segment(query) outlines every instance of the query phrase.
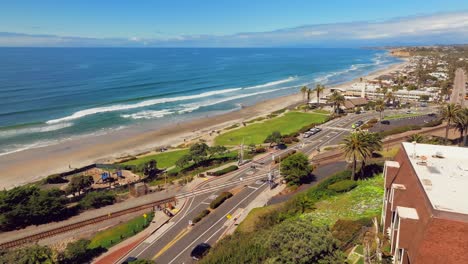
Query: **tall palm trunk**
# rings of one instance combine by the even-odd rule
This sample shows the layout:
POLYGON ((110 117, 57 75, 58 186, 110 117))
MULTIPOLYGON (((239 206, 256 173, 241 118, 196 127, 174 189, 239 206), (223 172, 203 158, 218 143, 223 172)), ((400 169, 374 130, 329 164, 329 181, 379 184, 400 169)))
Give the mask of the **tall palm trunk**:
POLYGON ((356 180, 356 170, 357 164, 357 160, 354 156, 353 163, 352 176, 352 180, 356 180))
POLYGON ((448 135, 449 131, 450 123, 447 123, 445 137, 445 143, 444 141, 445 145, 447 145, 448 141, 448 135))

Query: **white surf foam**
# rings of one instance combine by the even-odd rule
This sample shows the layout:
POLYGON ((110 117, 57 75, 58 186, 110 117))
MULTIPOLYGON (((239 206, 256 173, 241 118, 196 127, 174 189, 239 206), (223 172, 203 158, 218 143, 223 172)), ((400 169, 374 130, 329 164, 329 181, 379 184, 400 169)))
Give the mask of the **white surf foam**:
POLYGON ((50 125, 40 126, 42 125, 36 126, 28 127, 12 129, 8 129, 6 130, 0 131, 0 137, 10 137, 24 134, 39 133, 49 132, 54 131, 73 126, 73 122, 65 122, 67 123, 63 123, 50 125))
POLYGON ((146 110, 144 111, 143 111, 131 114, 125 114, 120 116, 124 118, 139 119, 149 119, 158 118, 174 113, 174 112, 167 110, 146 110))
POLYGON ((79 111, 72 114, 72 115, 61 118, 50 120, 45 123, 49 124, 53 124, 71 120, 78 119, 83 117, 100 113, 127 110, 144 107, 165 103, 172 102, 201 98, 221 94, 233 92, 242 89, 240 88, 234 88, 230 89, 227 89, 207 92, 195 95, 182 96, 169 98, 161 98, 148 100, 133 104, 123 104, 92 108, 79 111))
POLYGON ((276 81, 270 82, 264 84, 253 86, 243 88, 244 90, 257 89, 272 86, 285 83, 290 82, 297 79, 297 76, 290 76, 288 78, 276 81))
POLYGON ((184 104, 181 106, 185 107, 181 110, 177 112, 179 113, 184 113, 191 112, 200 108, 203 107, 219 104, 225 102, 234 100, 248 97, 263 94, 270 93, 282 90, 300 87, 301 85, 294 85, 296 86, 291 86, 274 89, 256 92, 255 93, 243 94, 229 97, 217 100, 207 101, 199 103, 184 104))

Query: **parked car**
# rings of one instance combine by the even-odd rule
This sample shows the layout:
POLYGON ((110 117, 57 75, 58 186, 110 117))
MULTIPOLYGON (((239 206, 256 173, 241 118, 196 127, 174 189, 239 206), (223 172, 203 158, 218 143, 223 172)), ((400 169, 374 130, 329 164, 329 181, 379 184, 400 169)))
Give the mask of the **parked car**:
POLYGON ((383 120, 379 122, 382 124, 389 125, 390 123, 390 121, 388 120, 383 120))
POLYGON ((203 258, 208 253, 211 248, 211 247, 209 244, 205 243, 200 243, 202 244, 198 244, 192 251, 190 255, 194 260, 199 260, 203 258))
POLYGON ((303 134, 303 138, 309 138, 312 134, 309 132, 307 132, 303 134))

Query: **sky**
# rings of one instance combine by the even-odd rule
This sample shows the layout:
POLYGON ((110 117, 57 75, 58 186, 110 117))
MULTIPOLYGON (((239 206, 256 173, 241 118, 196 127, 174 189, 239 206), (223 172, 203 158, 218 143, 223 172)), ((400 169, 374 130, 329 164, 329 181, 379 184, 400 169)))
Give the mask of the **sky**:
POLYGON ((72 1, 56 0, 17 0, 0 2, 0 46, 168 46, 195 47, 300 46, 361 46, 403 44, 443 44, 451 42, 468 42, 468 1, 454 0, 434 1, 410 0, 341 0, 318 1, 308 0, 190 0, 173 0, 169 1, 157 0, 78 0, 72 1))

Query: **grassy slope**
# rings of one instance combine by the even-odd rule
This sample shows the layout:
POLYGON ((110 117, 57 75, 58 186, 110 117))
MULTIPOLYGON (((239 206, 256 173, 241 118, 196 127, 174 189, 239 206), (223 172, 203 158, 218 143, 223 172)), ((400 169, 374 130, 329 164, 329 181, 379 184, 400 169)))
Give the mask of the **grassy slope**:
POLYGON ((335 196, 321 201, 316 204, 315 205, 317 209, 305 215, 311 218, 314 224, 321 225, 332 225, 339 219, 346 219, 355 220, 361 218, 374 216, 380 214, 381 210, 383 193, 383 177, 380 175, 376 175, 375 177, 367 180, 358 181, 358 186, 354 189, 346 193, 335 196))
POLYGON ((188 149, 182 149, 180 150, 170 151, 142 157, 135 160, 133 160, 129 161, 121 164, 126 165, 138 165, 147 162, 152 159, 156 159, 158 168, 167 168, 173 166, 178 159, 184 155, 188 153, 188 149))
POLYGON ((406 118, 418 116, 424 115, 425 114, 417 113, 413 113, 409 114, 401 114, 389 115, 384 117, 384 120, 391 120, 395 119, 406 118))
POLYGON ((269 120, 230 131, 215 138, 215 144, 220 145, 237 145, 241 143, 244 138, 244 144, 258 144, 263 143, 267 136, 274 131, 279 131, 283 134, 287 134, 298 131, 300 128, 313 123, 321 123, 326 120, 327 116, 322 114, 318 114, 297 112, 289 112, 282 116, 269 120))
POLYGON ((145 223, 148 224, 151 222, 154 215, 153 213, 148 213, 146 221, 143 216, 139 216, 127 222, 118 225, 109 229, 105 230, 98 233, 92 238, 90 243, 89 248, 96 248, 100 246, 107 249, 129 237, 131 237, 145 228, 146 228, 145 223))

